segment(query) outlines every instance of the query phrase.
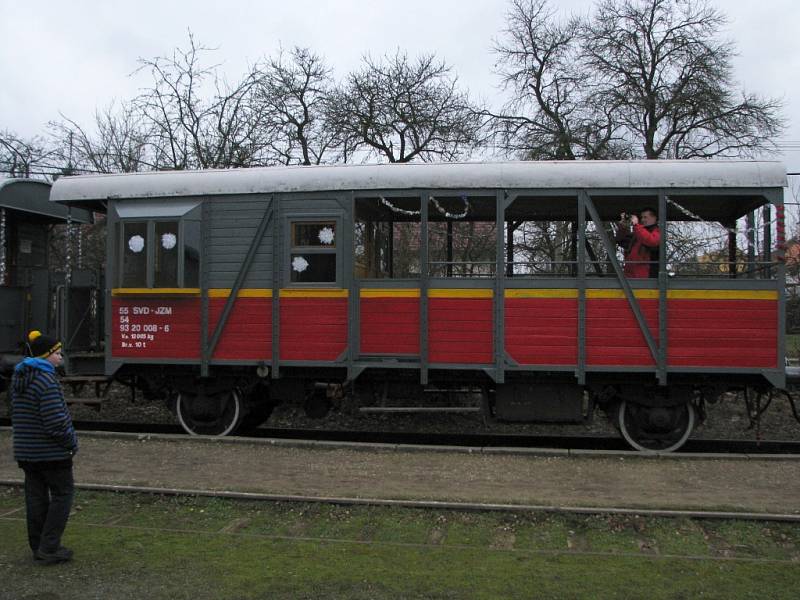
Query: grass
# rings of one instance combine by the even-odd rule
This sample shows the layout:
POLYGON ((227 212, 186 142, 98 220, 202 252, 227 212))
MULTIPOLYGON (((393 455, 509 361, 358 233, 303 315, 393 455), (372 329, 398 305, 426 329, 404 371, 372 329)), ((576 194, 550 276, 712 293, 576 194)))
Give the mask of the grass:
POLYGON ((649 599, 716 598, 795 598, 800 579, 800 525, 739 521, 700 521, 635 517, 463 512, 305 504, 242 502, 217 499, 79 492, 64 541, 77 552, 74 563, 45 568, 34 565, 27 550, 21 490, 0 487, 0 597, 79 598, 309 598, 357 600, 379 598, 471 599, 522 598, 645 598, 649 599))

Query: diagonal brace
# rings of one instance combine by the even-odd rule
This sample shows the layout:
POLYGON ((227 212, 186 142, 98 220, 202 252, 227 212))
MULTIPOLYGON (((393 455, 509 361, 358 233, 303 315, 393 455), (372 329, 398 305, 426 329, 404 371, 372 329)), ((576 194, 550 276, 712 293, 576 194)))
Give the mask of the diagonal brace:
POLYGON ((246 256, 241 266, 238 274, 216 326, 213 334, 204 354, 204 360, 208 361, 213 354, 215 348, 218 342, 237 297, 251 266, 257 250, 273 216, 272 201, 270 205, 265 213, 252 240, 246 256))
POLYGON ((657 365, 660 363, 659 351, 648 325, 643 316, 641 309, 628 280, 624 273, 616 257, 616 249, 606 234, 602 221, 588 193, 585 197, 585 204, 596 227, 613 268, 644 337, 653 358, 657 365))

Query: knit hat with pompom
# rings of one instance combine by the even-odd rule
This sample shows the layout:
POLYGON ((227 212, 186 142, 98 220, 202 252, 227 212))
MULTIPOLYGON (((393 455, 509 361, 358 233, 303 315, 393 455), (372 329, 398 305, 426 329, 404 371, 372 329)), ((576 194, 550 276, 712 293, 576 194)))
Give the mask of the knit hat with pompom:
POLYGON ((61 348, 62 346, 61 342, 52 337, 43 334, 37 330, 32 330, 28 336, 28 346, 30 350, 31 356, 38 358, 46 358, 61 348))

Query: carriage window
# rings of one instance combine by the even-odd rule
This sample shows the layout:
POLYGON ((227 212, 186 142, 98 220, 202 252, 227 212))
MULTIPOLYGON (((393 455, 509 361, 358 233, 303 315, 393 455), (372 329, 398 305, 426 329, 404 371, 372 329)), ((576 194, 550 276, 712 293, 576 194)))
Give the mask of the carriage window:
POLYGON ((354 242, 354 265, 356 277, 363 279, 406 278, 416 278, 420 275, 419 259, 421 234, 420 205, 419 197, 379 197, 356 199, 355 209, 354 242))
POLYGON ((155 222, 154 283, 154 287, 178 287, 178 255, 179 251, 178 240, 178 221, 173 222, 155 222))
POLYGON ((483 278, 494 277, 496 264, 496 200, 494 196, 484 197, 468 197, 464 195, 452 196, 443 194, 430 196, 428 212, 429 276, 434 277, 459 278, 483 278))
POLYGON ((296 222, 292 224, 292 243, 293 247, 325 247, 333 249, 336 247, 336 224, 334 221, 309 223, 305 222, 296 222))
POLYGON ((122 274, 122 287, 146 287, 147 283, 147 222, 128 222, 123 224, 122 231, 123 247, 122 274))
POLYGON ((195 220, 179 220, 161 221, 151 220, 147 221, 123 221, 117 224, 115 229, 122 251, 119 286, 125 288, 182 288, 199 288, 200 254, 200 222, 195 220))
POLYGON ((317 222, 299 221, 291 223, 291 237, 292 245, 290 255, 290 282, 295 283, 335 283, 337 262, 336 258, 337 226, 336 221, 321 221, 317 222))

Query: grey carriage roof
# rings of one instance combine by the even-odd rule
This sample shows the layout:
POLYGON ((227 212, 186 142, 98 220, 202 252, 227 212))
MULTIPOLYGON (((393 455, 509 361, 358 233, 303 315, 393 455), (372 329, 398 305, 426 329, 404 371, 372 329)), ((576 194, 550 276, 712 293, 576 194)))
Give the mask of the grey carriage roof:
POLYGON ((559 189, 594 188, 612 189, 697 188, 767 188, 786 187, 787 181, 785 168, 780 162, 752 161, 575 161, 476 163, 436 163, 277 167, 221 170, 148 172, 131 174, 64 177, 55 182, 51 194, 51 201, 69 203, 124 198, 147 198, 254 193, 421 189, 476 189, 480 188, 559 189))
POLYGON ((54 204, 48 201, 51 185, 47 182, 38 180, 19 178, 0 179, 0 208, 27 214, 29 219, 51 223, 58 222, 66 222, 70 216, 75 223, 92 223, 92 214, 86 210, 54 204))

